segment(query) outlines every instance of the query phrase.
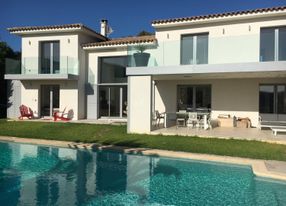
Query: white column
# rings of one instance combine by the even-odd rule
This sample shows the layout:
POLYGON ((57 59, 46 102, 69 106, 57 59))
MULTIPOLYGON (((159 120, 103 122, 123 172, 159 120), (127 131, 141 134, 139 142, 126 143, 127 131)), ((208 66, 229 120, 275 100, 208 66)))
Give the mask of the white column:
POLYGON ((152 115, 151 117, 152 109, 152 87, 151 76, 129 76, 128 79, 128 132, 133 133, 149 133, 151 130, 151 123, 152 115))

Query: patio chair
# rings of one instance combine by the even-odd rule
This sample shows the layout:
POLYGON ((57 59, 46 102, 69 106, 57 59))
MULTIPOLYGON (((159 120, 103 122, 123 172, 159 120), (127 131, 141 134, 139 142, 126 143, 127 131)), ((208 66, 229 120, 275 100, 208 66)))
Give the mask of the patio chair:
POLYGON ((180 111, 176 113, 176 128, 178 128, 180 126, 184 126, 184 127, 186 126, 187 114, 186 110, 178 110, 180 111))
POLYGON ((207 116, 207 124, 209 129, 212 129, 213 128, 211 122, 211 114, 210 112, 207 116))
POLYGON ((35 118, 34 117, 32 109, 24 105, 22 105, 19 107, 20 113, 19 119, 22 120, 23 120, 24 116, 25 117, 29 119, 35 118))
POLYGON ((65 121, 69 121, 72 119, 70 118, 69 117, 69 113, 65 113, 66 108, 61 112, 54 112, 53 117, 54 117, 54 121, 60 120, 65 121))
POLYGON ((190 124, 193 128, 194 126, 199 124, 198 116, 196 112, 189 112, 188 115, 187 125, 189 126, 190 124))
POLYGON ((163 124, 164 124, 165 118, 165 113, 159 113, 159 111, 157 110, 155 110, 154 118, 156 122, 156 126, 159 126, 160 124, 161 118, 163 120, 163 124))

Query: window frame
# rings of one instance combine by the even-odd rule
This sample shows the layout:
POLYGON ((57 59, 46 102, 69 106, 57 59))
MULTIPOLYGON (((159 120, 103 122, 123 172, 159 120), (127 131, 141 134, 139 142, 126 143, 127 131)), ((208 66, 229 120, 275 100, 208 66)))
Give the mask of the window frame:
POLYGON ((97 79, 98 85, 115 85, 128 84, 128 76, 126 74, 126 70, 128 66, 128 55, 120 55, 116 56, 100 56, 97 58, 98 62, 98 75, 97 79), (112 58, 119 58, 121 57, 125 57, 127 61, 127 63, 125 69, 126 82, 102 82, 102 71, 103 59, 112 58))
POLYGON ((45 74, 47 73, 43 73, 42 66, 43 66, 42 63, 43 53, 43 48, 44 44, 49 44, 50 48, 49 56, 50 60, 50 69, 49 67, 50 72, 46 74, 54 74, 58 73, 54 71, 54 65, 53 61, 55 56, 53 50, 55 42, 57 45, 58 43, 59 51, 58 57, 59 59, 59 65, 58 72, 59 74, 61 69, 60 67, 61 55, 61 51, 60 40, 49 40, 47 41, 40 41, 39 44, 39 57, 38 64, 39 62, 38 71, 39 69, 38 73, 41 74, 45 74))
POLYGON ((279 59, 279 44, 280 46, 279 41, 280 43, 279 34, 279 30, 282 28, 286 28, 286 25, 282 25, 280 26, 265 27, 261 27, 260 29, 259 42, 259 61, 262 62, 279 61, 284 61, 279 59), (263 61, 262 60, 261 50, 262 46, 261 47, 262 43, 261 38, 262 30, 264 30, 265 29, 273 29, 274 31, 274 58, 273 60, 263 61))
POLYGON ((209 32, 203 32, 199 33, 194 33, 182 34, 180 38, 180 65, 197 65, 197 37, 202 35, 206 35, 208 40, 207 45, 208 50, 207 53, 207 62, 202 64, 208 64, 209 62, 209 32), (182 63, 183 51, 183 38, 185 37, 189 37, 192 36, 193 38, 193 49, 192 47, 193 53, 193 58, 194 62, 191 64, 184 64, 182 63))
POLYGON ((180 93, 181 92, 179 92, 181 88, 191 88, 192 98, 192 106, 191 111, 196 112, 197 108, 200 108, 198 107, 197 106, 197 88, 204 87, 208 87, 210 94, 209 92, 210 98, 210 107, 208 108, 211 112, 212 108, 212 84, 178 84, 176 90, 177 94, 176 95, 176 109, 178 112, 180 108, 179 107, 178 102, 180 98, 179 99, 180 93))

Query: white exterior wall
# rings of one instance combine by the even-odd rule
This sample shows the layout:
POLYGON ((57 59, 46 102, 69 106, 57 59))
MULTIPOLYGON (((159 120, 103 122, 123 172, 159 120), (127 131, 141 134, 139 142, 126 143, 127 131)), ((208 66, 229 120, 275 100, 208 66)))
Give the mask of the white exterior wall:
POLYGON ((40 104, 41 98, 40 100, 41 85, 59 85, 60 89, 60 111, 62 111, 66 108, 65 112, 72 110, 74 114, 72 119, 77 120, 78 118, 78 88, 77 81, 40 81, 34 80, 32 81, 22 81, 22 85, 21 100, 22 104, 23 104, 31 108, 34 113, 35 117, 39 117, 40 109, 40 104))
POLYGON ((212 115, 212 119, 216 119, 219 114, 230 114, 231 116, 242 117, 247 117, 251 119, 252 125, 256 127, 258 123, 259 111, 259 84, 272 84, 281 83, 285 84, 286 80, 285 78, 272 78, 258 79, 247 78, 243 79, 216 79, 208 80, 204 79, 198 80, 162 80, 156 81, 155 94, 155 110, 158 110, 160 112, 172 112, 172 113, 177 111, 177 85, 199 85, 206 84, 211 85, 211 99, 212 115))
MULTIPOLYGON (((44 36, 36 36, 22 37, 22 61, 25 65, 28 70, 26 70, 26 74, 28 73, 33 74, 37 74, 39 69, 40 47, 40 43, 43 41, 60 41, 60 68, 67 69, 67 61, 68 61, 68 68, 76 72, 76 68, 81 69, 77 63, 80 62, 79 55, 79 43, 77 34, 72 34, 50 35, 45 34, 44 36), (68 56, 69 60, 66 59, 68 56)), ((40 117, 40 97, 41 85, 47 85, 52 84, 60 86, 60 111, 63 111, 65 107, 67 112, 71 109, 74 113, 73 118, 75 120, 83 117, 82 111, 79 115, 79 93, 84 93, 81 87, 78 87, 78 82, 65 80, 59 81, 54 80, 47 81, 31 80, 29 81, 21 81, 22 85, 21 90, 21 103, 28 106, 33 110, 35 117, 40 117)), ((59 71, 61 72, 68 73, 65 69, 64 71, 59 71)))
MULTIPOLYGON (((24 64, 26 68, 26 74, 37 74, 39 67, 40 43, 43 41, 60 41, 60 68, 65 68, 66 70, 68 64, 68 68, 71 71, 75 71, 76 69, 79 58, 78 51, 78 34, 72 34, 50 35, 46 34, 43 36, 40 35, 36 36, 32 36, 22 37, 22 64, 24 64), (66 58, 69 57, 69 60, 66 58)), ((68 73, 65 69, 64 71, 59 71, 61 72, 68 73)))
POLYGON ((87 74, 88 74, 87 81, 89 89, 88 88, 87 101, 87 119, 95 119, 99 118, 98 113, 98 98, 97 100, 98 93, 99 75, 99 58, 102 57, 124 56, 127 56, 127 48, 123 49, 117 50, 114 49, 110 50, 94 50, 86 51, 88 60, 87 58, 88 66, 87 64, 88 69, 87 74))
MULTIPOLYGON (((180 66, 181 44, 181 36, 188 34, 209 33, 208 50, 208 64, 248 63, 260 61, 260 29, 264 27, 282 26, 286 26, 286 17, 273 17, 265 18, 214 23, 194 24, 190 26, 186 26, 167 28, 157 28, 155 35, 158 41, 158 47, 153 50, 148 50, 151 55, 148 66, 180 66), (153 60, 155 62, 150 65, 153 60)), ((257 126, 259 114, 259 84, 268 83, 286 83, 286 78, 270 78, 266 76, 264 79, 255 78, 237 78, 225 77, 221 79, 212 79, 202 76, 196 79, 188 80, 183 79, 185 75, 174 77, 164 77, 160 80, 160 74, 153 77, 157 79, 155 89, 155 110, 162 112, 170 112, 172 113, 177 111, 177 85, 192 85, 209 84, 211 87, 212 118, 216 119, 219 114, 229 114, 233 116, 250 118, 253 126, 257 126), (161 80, 165 78, 169 80, 161 80)), ((150 115, 152 108, 149 108, 149 98, 145 99, 145 92, 148 96, 151 90, 142 81, 146 77, 134 76, 129 76, 129 96, 130 100, 129 105, 131 105, 129 117, 129 132, 149 132, 146 121, 151 122, 150 115), (144 99, 143 103, 138 100, 144 99), (139 92, 134 92, 136 88, 139 92)))
POLYGON ((91 37, 86 35, 81 34, 79 35, 78 46, 78 53, 80 61, 79 60, 79 65, 80 71, 79 69, 78 88, 78 112, 79 116, 78 117, 79 119, 83 119, 86 118, 87 108, 86 94, 86 90, 85 89, 88 77, 87 71, 88 73, 88 67, 87 54, 83 49, 81 45, 85 43, 92 42, 96 42, 97 40, 91 37))
POLYGON ((85 52, 81 46, 83 43, 94 42, 98 40, 93 37, 81 33, 75 34, 58 34, 49 35, 49 34, 30 36, 22 36, 22 64, 24 64, 26 69, 26 74, 37 74, 39 69, 40 47, 40 43, 43 41, 60 41, 60 63, 61 73, 67 73, 67 72, 78 75, 78 81, 63 80, 59 81, 55 80, 47 81, 48 80, 40 81, 38 80, 22 81, 21 92, 21 103, 31 107, 34 112, 36 117, 38 117, 40 108, 40 91, 41 85, 54 84, 60 85, 60 110, 66 108, 66 112, 71 109, 74 113, 74 119, 82 119, 86 117, 86 105, 85 86, 87 79, 87 67, 86 60, 87 58, 85 52))
POLYGON ((152 89, 151 76, 131 76, 129 77, 128 78, 128 132, 131 133, 147 133, 151 131, 151 107, 152 89))
POLYGON ((275 18, 269 18, 265 20, 234 21, 222 23, 207 23, 199 25, 195 24, 192 26, 157 29, 156 33, 156 37, 158 41, 158 48, 150 52, 151 54, 151 61, 154 58, 158 66, 165 66, 180 65, 180 49, 181 35, 205 33, 209 33, 208 56, 208 64, 235 63, 259 62, 260 42, 260 28, 265 27, 281 26, 286 25, 286 21, 285 16, 279 19, 275 18))

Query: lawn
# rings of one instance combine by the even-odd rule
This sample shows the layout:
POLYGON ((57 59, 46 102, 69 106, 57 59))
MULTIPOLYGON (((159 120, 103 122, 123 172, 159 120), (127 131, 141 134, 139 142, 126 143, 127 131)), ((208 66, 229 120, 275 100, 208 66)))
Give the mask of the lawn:
POLYGON ((85 124, 73 123, 27 122, 25 122, 0 120, 0 136, 9 136, 30 138, 79 142, 92 143, 97 143, 105 145, 113 144, 114 145, 132 147, 141 147, 158 149, 189 152, 221 155, 253 158, 257 159, 278 160, 286 161, 286 145, 273 144, 256 141, 238 140, 230 139, 204 138, 180 136, 171 136, 139 134, 126 134, 126 126, 106 125, 85 124))

